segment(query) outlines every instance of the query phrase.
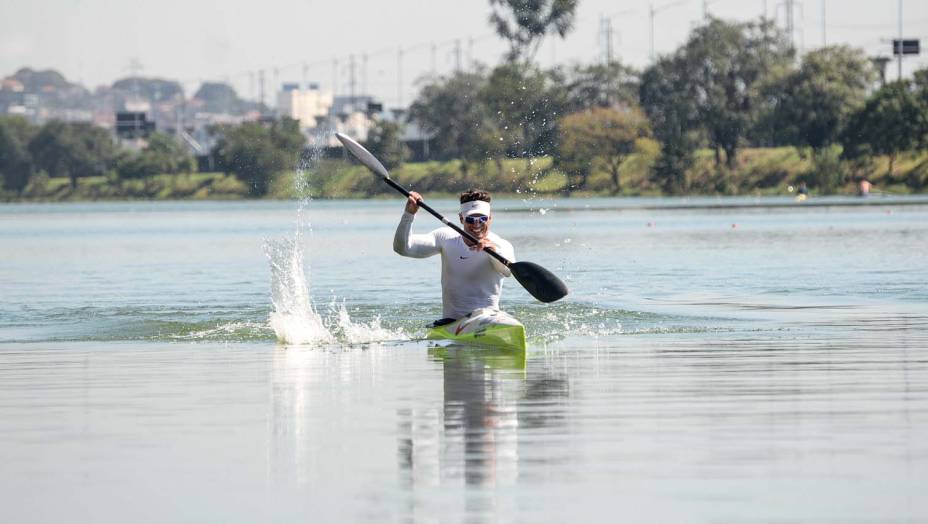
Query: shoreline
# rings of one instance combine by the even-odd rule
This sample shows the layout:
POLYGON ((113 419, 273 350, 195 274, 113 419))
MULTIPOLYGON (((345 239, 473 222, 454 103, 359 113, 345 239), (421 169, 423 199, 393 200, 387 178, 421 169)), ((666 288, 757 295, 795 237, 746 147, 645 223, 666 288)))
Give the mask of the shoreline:
MULTIPOLYGON (((582 196, 536 195, 528 200, 524 194, 504 194, 494 195, 500 212, 535 212, 539 207, 556 211, 630 211, 776 209, 851 207, 860 208, 886 206, 928 206, 928 193, 888 196, 873 195, 866 197, 843 195, 828 195, 797 201, 793 197, 773 195, 765 196, 737 196, 697 195, 675 196, 608 196, 588 195, 582 196), (512 205, 512 201, 522 201, 521 205, 512 205)), ((120 199, 24 200, 0 201, 0 206, 14 207, 19 206, 61 204, 71 205, 92 204, 131 204, 148 203, 152 204, 233 203, 260 203, 267 204, 297 202, 300 198, 208 198, 204 199, 120 199)), ((312 201, 332 203, 343 201, 383 201, 396 200, 390 194, 368 196, 339 198, 308 196, 312 201)), ((454 194, 436 194, 428 199, 434 201, 456 199, 454 194)))

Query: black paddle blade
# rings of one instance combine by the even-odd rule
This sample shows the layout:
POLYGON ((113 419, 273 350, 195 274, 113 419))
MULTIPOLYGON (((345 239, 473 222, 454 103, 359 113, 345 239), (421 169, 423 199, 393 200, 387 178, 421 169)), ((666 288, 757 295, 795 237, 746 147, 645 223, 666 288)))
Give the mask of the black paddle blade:
POLYGON ((556 301, 562 298, 568 294, 567 286, 556 276, 546 269, 532 262, 516 262, 511 264, 510 268, 513 275, 520 284, 534 297, 540 301, 547 303, 556 301))
POLYGON ((387 170, 379 160, 365 148, 349 137, 341 133, 335 133, 336 137, 353 156, 377 175, 383 178, 389 178, 389 174, 387 170))

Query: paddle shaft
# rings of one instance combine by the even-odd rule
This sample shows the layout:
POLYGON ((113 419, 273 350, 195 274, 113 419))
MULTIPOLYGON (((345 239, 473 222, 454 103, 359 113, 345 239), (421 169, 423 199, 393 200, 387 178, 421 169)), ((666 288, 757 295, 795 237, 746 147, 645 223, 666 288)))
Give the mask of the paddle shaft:
MULTIPOLYGON (((417 205, 432 215, 446 225, 450 227, 467 239, 476 244, 479 240, 462 228, 448 220, 441 214, 425 203, 422 199, 417 199, 417 205)), ((507 267, 512 267, 512 262, 507 259, 490 248, 484 248, 484 251, 507 267)), ((390 178, 384 177, 383 181, 407 197, 411 196, 410 192, 390 178)))

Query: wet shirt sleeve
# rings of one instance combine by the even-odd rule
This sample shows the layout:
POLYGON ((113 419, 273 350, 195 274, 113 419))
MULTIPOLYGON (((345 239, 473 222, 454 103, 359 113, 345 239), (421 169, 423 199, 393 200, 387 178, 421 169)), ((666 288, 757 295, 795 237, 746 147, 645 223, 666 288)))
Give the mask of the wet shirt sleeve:
POLYGON ((417 258, 424 258, 435 255, 440 253, 440 247, 434 231, 428 234, 414 235, 410 233, 412 224, 415 216, 405 211, 396 229, 393 244, 393 248, 396 253, 402 256, 417 258))

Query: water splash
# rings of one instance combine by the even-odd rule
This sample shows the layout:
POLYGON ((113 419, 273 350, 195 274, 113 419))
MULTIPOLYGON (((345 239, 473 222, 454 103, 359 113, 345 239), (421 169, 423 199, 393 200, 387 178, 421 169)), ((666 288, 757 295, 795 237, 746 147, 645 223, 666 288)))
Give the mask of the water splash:
POLYGON ((269 322, 280 342, 290 344, 307 344, 330 343, 335 339, 327 330, 320 316, 314 309, 310 295, 310 286, 303 269, 302 235, 298 231, 293 238, 266 240, 264 248, 271 270, 272 302, 275 310, 269 315, 269 322))
POLYGON ((301 196, 297 211, 296 230, 292 237, 265 240, 264 250, 270 266, 273 310, 269 317, 269 323, 280 343, 298 345, 327 345, 339 342, 353 344, 405 339, 409 338, 404 332, 383 328, 379 317, 375 317, 368 323, 352 321, 343 300, 340 306, 334 297, 325 319, 316 310, 312 301, 310 282, 304 269, 303 240, 303 230, 312 231, 306 215, 311 199, 309 195, 309 168, 319 157, 319 148, 312 148, 302 156, 294 181, 295 189, 301 196))
POLYGON ((351 344, 362 344, 375 342, 409 340, 410 336, 401 329, 392 330, 382 326, 380 317, 376 314, 368 323, 352 320, 343 299, 339 304, 338 299, 333 297, 328 309, 328 317, 325 322, 331 333, 335 334, 336 338, 351 344))
POLYGON ((300 196, 296 217, 296 230, 293 236, 289 238, 269 239, 265 241, 264 250, 270 266, 273 310, 269 317, 269 322, 274 331, 279 342, 290 344, 309 344, 330 343, 335 339, 324 325, 322 319, 313 306, 310 293, 310 284, 304 271, 304 258, 302 249, 304 228, 311 230, 304 217, 305 211, 311 201, 308 195, 308 170, 318 157, 317 148, 309 148, 300 158, 294 181, 294 188, 300 196))
MULTIPOLYGON (((218 340, 246 340, 261 339, 266 337, 267 324, 248 321, 233 321, 231 322, 224 322, 208 328, 202 329, 193 329, 188 332, 181 332, 166 335, 168 338, 176 340, 191 340, 195 341, 218 340)), ((185 325, 182 329, 189 328, 185 325)))

